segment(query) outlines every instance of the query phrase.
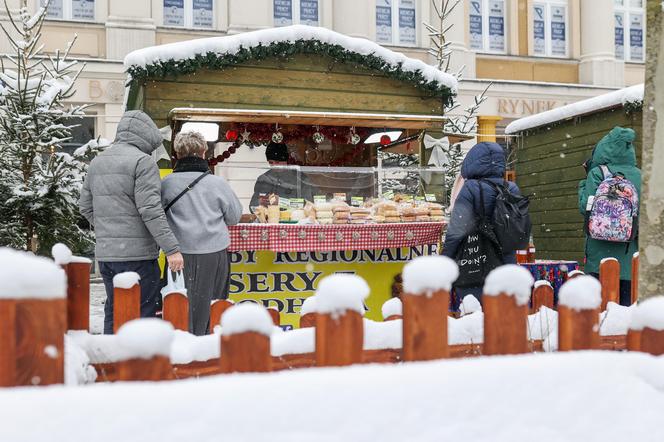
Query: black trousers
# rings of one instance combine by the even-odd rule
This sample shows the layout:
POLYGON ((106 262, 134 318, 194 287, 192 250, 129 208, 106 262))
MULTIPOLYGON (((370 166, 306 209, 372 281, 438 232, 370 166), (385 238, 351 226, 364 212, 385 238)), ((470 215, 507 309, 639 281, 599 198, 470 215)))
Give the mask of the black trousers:
POLYGON ((118 274, 124 272, 136 272, 140 276, 141 302, 140 313, 141 317, 155 317, 157 310, 160 297, 160 271, 157 259, 150 260, 119 262, 99 262, 100 272, 102 276, 107 296, 104 309, 105 316, 104 321, 104 334, 113 334, 113 277, 118 274))

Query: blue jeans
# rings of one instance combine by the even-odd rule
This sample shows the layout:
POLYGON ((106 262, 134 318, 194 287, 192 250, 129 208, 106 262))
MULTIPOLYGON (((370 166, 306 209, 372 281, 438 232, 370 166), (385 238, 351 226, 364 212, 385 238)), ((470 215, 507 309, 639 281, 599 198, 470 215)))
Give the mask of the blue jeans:
POLYGON ((157 259, 151 260, 119 262, 99 262, 99 266, 105 287, 107 297, 104 309, 105 316, 104 321, 104 334, 113 334, 113 277, 117 274, 124 272, 136 272, 140 276, 141 302, 140 313, 141 317, 155 317, 156 315, 160 293, 160 271, 157 259))

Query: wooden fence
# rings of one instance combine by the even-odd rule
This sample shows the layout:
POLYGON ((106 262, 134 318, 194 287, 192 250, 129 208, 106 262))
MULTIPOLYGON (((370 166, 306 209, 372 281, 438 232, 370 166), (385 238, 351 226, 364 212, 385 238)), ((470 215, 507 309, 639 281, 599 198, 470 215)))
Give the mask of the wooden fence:
MULTIPOLYGON (((181 378, 231 372, 261 372, 315 366, 338 366, 362 363, 387 363, 487 355, 518 354, 542 350, 542 342, 528 339, 528 306, 518 304, 515 297, 506 293, 484 297, 484 342, 477 344, 449 345, 447 337, 447 305, 450 294, 445 290, 438 290, 426 297, 403 293, 403 316, 394 315, 391 320, 402 319, 402 347, 378 350, 363 350, 364 328, 363 319, 357 312, 348 311, 340 315, 309 313, 301 317, 301 327, 315 327, 315 352, 270 356, 270 335, 249 332, 221 337, 219 345, 221 357, 187 364, 173 365, 163 356, 147 359, 135 358, 107 364, 96 364, 101 380, 153 380, 181 378)), ((63 266, 72 276, 66 300, 0 300, 0 386, 63 383, 64 339, 65 330, 87 327, 87 310, 76 304, 83 303, 89 306, 89 283, 81 275, 89 270, 77 263, 63 266)), ((664 355, 664 332, 648 328, 632 330, 626 335, 600 337, 598 330, 599 309, 577 310, 561 306, 559 310, 559 350, 603 349, 616 350, 637 350, 664 355)), ((140 307, 139 285, 126 289, 115 288, 115 329, 139 317, 140 307)), ((186 330, 188 326, 187 296, 173 293, 164 297, 164 319, 172 323, 175 329, 186 330)), ((605 260, 600 269, 602 306, 616 298, 620 267, 611 260, 605 260)), ((538 283, 533 290, 531 301, 534 308, 545 306, 553 308, 553 292, 550 285, 538 283)), ((210 304, 211 324, 216 324, 232 303, 220 299, 210 304)), ((278 312, 268 310, 274 322, 278 326, 278 312)), ((634 260, 638 270, 638 255, 634 260)), ((632 297, 637 296, 635 287, 632 297)))

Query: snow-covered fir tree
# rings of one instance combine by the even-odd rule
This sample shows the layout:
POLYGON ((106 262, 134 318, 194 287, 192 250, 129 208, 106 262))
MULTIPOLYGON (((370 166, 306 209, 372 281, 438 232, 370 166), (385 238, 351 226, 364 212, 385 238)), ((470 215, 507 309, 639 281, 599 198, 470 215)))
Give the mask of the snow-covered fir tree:
POLYGON ((91 234, 79 227, 80 219, 77 203, 87 163, 99 150, 98 143, 89 143, 70 155, 62 151, 62 143, 71 139, 71 130, 84 114, 85 106, 66 106, 64 102, 75 94, 74 84, 82 69, 68 56, 76 36, 65 50, 46 55, 42 53, 41 29, 46 13, 46 6, 42 7, 33 15, 29 13, 26 0, 22 0, 18 12, 11 12, 5 0, 4 6, 9 16, 9 24, 2 27, 2 38, 7 38, 15 53, 0 56, 0 245, 29 250, 39 253, 48 253, 55 242, 62 242, 79 251, 91 242, 91 234))

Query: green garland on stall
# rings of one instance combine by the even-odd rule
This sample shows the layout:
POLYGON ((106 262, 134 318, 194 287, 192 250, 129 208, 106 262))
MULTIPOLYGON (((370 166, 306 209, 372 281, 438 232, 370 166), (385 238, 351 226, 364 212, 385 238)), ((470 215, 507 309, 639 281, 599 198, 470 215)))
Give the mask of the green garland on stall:
POLYGON ((449 87, 436 81, 430 81, 425 78, 421 71, 407 71, 403 69, 402 63, 391 65, 381 58, 372 54, 366 55, 347 50, 343 46, 331 44, 315 40, 297 40, 293 42, 274 42, 267 45, 260 44, 249 48, 242 47, 235 53, 224 53, 208 52, 204 54, 197 54, 191 58, 180 60, 168 60, 160 61, 144 66, 130 66, 126 71, 131 75, 132 81, 141 81, 151 78, 161 78, 195 73, 198 69, 210 69, 221 70, 253 60, 261 60, 274 57, 285 60, 297 54, 315 54, 329 57, 337 62, 357 65, 372 70, 380 71, 390 78, 415 84, 431 96, 441 96, 447 105, 451 105, 453 94, 449 87))

